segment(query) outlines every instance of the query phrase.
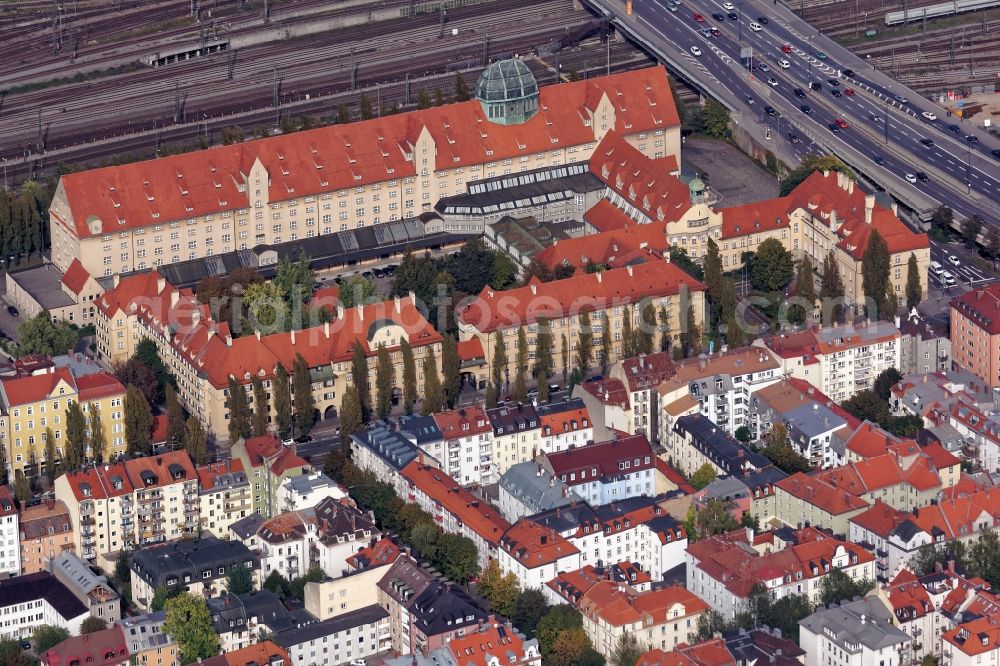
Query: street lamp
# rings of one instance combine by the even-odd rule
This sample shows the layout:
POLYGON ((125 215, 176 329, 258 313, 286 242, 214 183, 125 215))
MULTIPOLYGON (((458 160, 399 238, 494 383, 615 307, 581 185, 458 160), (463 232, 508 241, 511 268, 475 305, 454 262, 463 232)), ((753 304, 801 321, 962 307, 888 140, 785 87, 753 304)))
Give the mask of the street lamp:
POLYGON ((742 0, 740 0, 739 5, 738 30, 738 40, 742 43, 742 34, 743 12, 743 4, 742 0))

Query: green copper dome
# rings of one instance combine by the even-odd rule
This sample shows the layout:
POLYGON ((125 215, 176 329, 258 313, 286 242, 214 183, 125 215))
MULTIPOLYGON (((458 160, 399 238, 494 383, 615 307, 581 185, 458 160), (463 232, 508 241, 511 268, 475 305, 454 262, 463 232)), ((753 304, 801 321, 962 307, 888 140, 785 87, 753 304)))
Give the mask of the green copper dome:
POLYGON ((507 125, 519 124, 528 120, 537 112, 539 92, 537 82, 529 69, 520 59, 512 58, 491 63, 482 73, 476 85, 475 94, 489 121, 507 125))

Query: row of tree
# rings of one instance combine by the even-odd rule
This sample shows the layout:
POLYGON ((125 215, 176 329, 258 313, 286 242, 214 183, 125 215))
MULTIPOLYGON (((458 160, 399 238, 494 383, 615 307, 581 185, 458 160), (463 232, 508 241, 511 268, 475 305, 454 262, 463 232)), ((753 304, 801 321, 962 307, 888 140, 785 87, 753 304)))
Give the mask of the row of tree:
POLYGON ((48 214, 47 210, 54 191, 55 180, 44 184, 33 181, 25 181, 16 192, 6 189, 6 184, 0 190, 0 261, 5 262, 20 263, 34 255, 39 255, 49 244, 48 214))
MULTIPOLYGON (((298 352, 294 359, 291 383, 285 367, 279 362, 271 382, 275 416, 275 429, 279 437, 285 438, 293 429, 297 436, 303 436, 309 433, 316 420, 316 411, 312 388, 312 381, 307 361, 298 352)), ((228 428, 229 440, 234 442, 242 438, 261 436, 267 431, 271 418, 271 406, 268 394, 259 376, 253 375, 249 391, 233 377, 229 377, 226 393, 230 417, 228 428), (252 399, 253 407, 249 407, 252 399)))

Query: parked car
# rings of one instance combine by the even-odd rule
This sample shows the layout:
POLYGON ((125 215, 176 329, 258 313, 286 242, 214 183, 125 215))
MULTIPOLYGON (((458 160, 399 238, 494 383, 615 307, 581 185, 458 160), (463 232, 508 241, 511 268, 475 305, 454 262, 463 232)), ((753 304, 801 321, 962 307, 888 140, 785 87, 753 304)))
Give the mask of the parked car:
POLYGON ((931 112, 926 111, 921 113, 922 117, 929 121, 936 121, 937 119, 937 115, 931 112))
POLYGON ((19 312, 16 307, 12 305, 8 305, 6 309, 8 314, 13 317, 17 317, 19 316, 19 312))
POLYGON ((959 259, 956 255, 949 255, 948 260, 948 262, 955 266, 960 266, 961 264, 960 260, 959 259))

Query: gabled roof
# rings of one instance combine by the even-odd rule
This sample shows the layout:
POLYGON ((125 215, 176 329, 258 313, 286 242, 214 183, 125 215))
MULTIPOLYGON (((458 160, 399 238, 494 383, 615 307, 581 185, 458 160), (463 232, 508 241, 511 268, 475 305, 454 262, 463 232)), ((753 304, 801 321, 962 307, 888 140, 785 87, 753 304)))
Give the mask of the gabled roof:
POLYGON ((596 229, 599 233, 628 228, 638 224, 623 211, 605 198, 603 198, 585 213, 583 219, 596 229))
POLYGON ((74 258, 61 279, 62 284, 66 287, 73 293, 79 295, 82 291, 91 276, 82 265, 78 258, 74 258))
POLYGON ((951 309, 972 322, 990 335, 1000 334, 1000 284, 992 284, 982 288, 967 292, 952 299, 949 304, 951 309))
POLYGON ((590 160, 591 171, 626 201, 655 222, 666 222, 679 220, 691 207, 691 199, 688 187, 673 173, 676 169, 676 162, 661 163, 649 158, 628 142, 619 132, 609 131, 594 151, 590 160))
POLYGON ((530 519, 522 518, 507 530, 500 541, 500 547, 522 566, 527 569, 533 569, 549 564, 555 563, 564 558, 579 554, 578 548, 552 528, 541 525, 530 519))
POLYGON ((464 526, 472 531, 489 544, 496 545, 511 524, 484 501, 460 485, 443 471, 415 460, 407 465, 402 471, 402 475, 408 483, 425 494, 444 509, 455 516, 464 526))
POLYGON ((127 388, 113 375, 106 372, 98 372, 74 378, 79 394, 77 399, 81 402, 86 402, 103 399, 108 397, 125 394, 127 388))
POLYGON ((815 506, 832 516, 865 509, 869 504, 855 495, 832 485, 817 477, 812 477, 799 472, 778 481, 774 486, 799 499, 815 506))
POLYGON ((555 476, 571 487, 577 485, 591 483, 598 480, 606 481, 652 469, 655 467, 655 456, 646 435, 639 434, 612 440, 545 454, 548 465, 555 476))
POLYGON ((551 269, 561 265, 572 266, 579 270, 583 270, 589 265, 603 265, 616 268, 635 262, 630 260, 661 261, 668 248, 665 222, 656 222, 648 224, 636 225, 623 229, 561 240, 547 247, 536 255, 535 259, 551 269))
POLYGON ((55 393, 61 382, 66 383, 68 392, 76 393, 76 382, 69 368, 55 368, 48 372, 43 372, 38 374, 1 380, 2 394, 7 407, 16 407, 22 405, 32 404, 49 399, 55 393))
POLYGON ((79 636, 72 636, 47 650, 42 656, 43 662, 49 666, 59 666, 75 664, 86 664, 86 666, 116 666, 129 661, 129 653, 121 627, 117 624, 108 628, 79 636))
POLYGON ((626 627, 638 622, 650 622, 655 625, 662 624, 669 620, 686 622, 688 618, 693 618, 708 610, 710 605, 683 587, 678 585, 641 592, 612 581, 600 581, 585 593, 579 603, 580 612, 594 620, 599 619, 614 627, 626 627))
POLYGON ((628 412, 631 408, 630 401, 630 395, 621 381, 616 379, 605 379, 598 381, 587 381, 580 385, 580 388, 597 399, 598 402, 606 406, 617 407, 628 412))

